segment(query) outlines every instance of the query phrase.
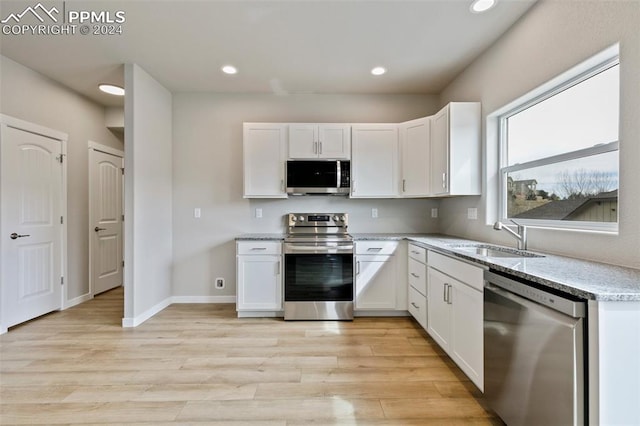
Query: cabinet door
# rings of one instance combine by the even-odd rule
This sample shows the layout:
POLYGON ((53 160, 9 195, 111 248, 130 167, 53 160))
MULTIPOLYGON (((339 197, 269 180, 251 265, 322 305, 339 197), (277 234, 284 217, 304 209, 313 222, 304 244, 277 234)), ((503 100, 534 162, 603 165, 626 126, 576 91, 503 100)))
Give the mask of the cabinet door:
POLYGON ((379 309, 392 310, 396 309, 396 265, 394 256, 358 256, 356 259, 356 284, 355 309, 360 310, 379 309))
POLYGON ((398 171, 398 130, 397 125, 360 125, 352 127, 352 179, 351 198, 392 198, 398 195, 397 175, 398 171))
POLYGON ((351 125, 333 124, 327 124, 325 125, 320 125, 318 131, 318 150, 319 158, 348 159, 351 157, 351 125))
POLYGON ((284 182, 286 151, 286 125, 263 123, 243 123, 243 159, 244 187, 244 198, 286 198, 284 182))
POLYGON ((479 388, 483 391, 483 372, 484 368, 483 359, 483 296, 482 292, 472 288, 463 283, 452 280, 451 307, 451 340, 450 355, 465 373, 479 388))
POLYGON ((291 159, 312 159, 318 157, 318 126, 315 124, 289 124, 289 146, 288 157, 291 159))
POLYGON ((449 106, 446 106, 432 118, 431 125, 431 139, 430 162, 430 193, 433 195, 444 194, 448 193, 449 183, 448 150, 449 140, 449 106))
POLYGON ((401 188, 401 192, 404 197, 420 197, 427 196, 430 190, 429 185, 429 174, 430 166, 429 162, 430 150, 430 119, 426 117, 421 119, 411 121, 403 124, 401 128, 402 174, 401 188))
POLYGON ((282 309, 282 267, 281 256, 261 255, 256 256, 237 256, 237 310, 263 310, 276 311, 282 309))
POLYGON ((428 268, 428 276, 427 285, 428 289, 427 300, 428 305, 427 314, 428 332, 431 336, 445 351, 449 352, 450 340, 450 306, 446 300, 450 291, 447 286, 450 285, 450 278, 436 270, 428 268))

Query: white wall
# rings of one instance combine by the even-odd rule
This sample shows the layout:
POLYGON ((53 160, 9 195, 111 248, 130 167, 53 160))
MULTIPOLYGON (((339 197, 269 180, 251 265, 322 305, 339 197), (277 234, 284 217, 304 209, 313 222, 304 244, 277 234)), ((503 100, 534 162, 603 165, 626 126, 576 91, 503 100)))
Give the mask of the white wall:
MULTIPOLYGON (((500 39, 450 84, 441 95, 441 102, 473 100, 482 102, 483 117, 615 43, 620 42, 621 82, 619 236, 533 229, 529 232, 529 248, 638 268, 640 264, 640 222, 637 215, 640 210, 640 192, 637 187, 640 180, 640 95, 640 8, 637 1, 620 1, 616 2, 543 0, 537 4, 500 39)), ((442 200, 442 231, 449 234, 512 245, 516 242, 504 232, 493 231, 486 223, 496 219, 490 215, 486 220, 470 221, 466 219, 466 207, 478 207, 480 219, 485 217, 486 198, 482 197, 442 200)), ((484 153, 497 157, 495 141, 485 139, 484 153)))
POLYGON ((0 56, 0 112, 8 115, 69 134, 67 158, 68 176, 68 215, 67 219, 68 233, 68 257, 67 298, 71 301, 89 293, 89 286, 88 183, 88 151, 87 142, 91 140, 118 149, 123 150, 123 142, 106 128, 104 118, 104 107, 70 90, 56 82, 4 56, 0 56))
POLYGON ((125 88, 127 93, 125 103, 125 291, 125 311, 124 326, 136 326, 169 304, 171 295, 172 233, 172 94, 137 65, 126 64, 125 69, 125 88))
POLYGON ((235 237, 246 232, 284 232, 283 214, 295 211, 344 211, 351 214, 351 232, 437 232, 437 221, 429 218, 431 206, 438 206, 438 200, 353 200, 337 197, 299 197, 282 200, 247 200, 242 198, 242 122, 398 122, 433 114, 437 109, 438 97, 421 95, 296 95, 292 96, 203 94, 181 93, 174 95, 173 172, 173 243, 174 247, 173 292, 174 296, 235 296, 235 237), (224 290, 215 290, 212 283, 216 277, 224 277, 228 283, 224 290), (202 217, 196 220, 192 214, 195 207, 202 208, 202 217), (263 208, 263 218, 257 220, 253 214, 258 207, 263 208), (379 219, 371 219, 371 207, 379 208, 379 219))

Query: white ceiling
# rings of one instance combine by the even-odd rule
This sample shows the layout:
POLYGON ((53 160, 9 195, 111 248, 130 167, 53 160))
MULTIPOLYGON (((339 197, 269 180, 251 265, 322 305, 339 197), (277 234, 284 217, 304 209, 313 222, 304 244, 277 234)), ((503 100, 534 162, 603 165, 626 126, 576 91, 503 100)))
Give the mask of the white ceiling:
MULTIPOLYGON (((536 0, 500 0, 492 10, 483 14, 469 13, 470 0, 376 1, 306 1, 302 0, 278 1, 84 1, 41 1, 47 7, 57 6, 60 10, 125 11, 126 20, 122 25, 123 35, 100 36, 96 35, 1 35, 0 53, 53 79, 105 105, 118 105, 123 101, 97 92, 97 84, 101 82, 123 83, 123 63, 137 63, 171 91, 295 94, 300 93, 438 93, 476 57, 496 40, 534 4, 536 0), (238 75, 228 76, 221 73, 220 66, 233 63, 239 70, 238 75), (388 73, 376 78, 369 71, 377 65, 387 67, 388 73)), ((0 10, 2 20, 12 12, 18 13, 38 1, 3 1, 0 10)))

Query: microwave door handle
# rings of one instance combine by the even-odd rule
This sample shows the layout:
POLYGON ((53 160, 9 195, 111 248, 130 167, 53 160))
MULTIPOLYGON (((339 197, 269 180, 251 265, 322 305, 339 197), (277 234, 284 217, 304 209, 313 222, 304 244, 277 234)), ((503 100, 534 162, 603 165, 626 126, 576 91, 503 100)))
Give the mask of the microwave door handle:
POLYGON ((339 161, 336 162, 337 166, 337 174, 336 172, 337 177, 337 181, 336 188, 340 188, 341 180, 341 162, 339 161))

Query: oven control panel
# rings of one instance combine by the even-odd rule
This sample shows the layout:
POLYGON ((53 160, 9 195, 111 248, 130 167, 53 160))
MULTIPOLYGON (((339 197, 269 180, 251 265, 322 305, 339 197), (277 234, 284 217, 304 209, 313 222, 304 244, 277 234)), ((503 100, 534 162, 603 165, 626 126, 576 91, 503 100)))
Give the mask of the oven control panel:
POLYGON ((343 228, 348 226, 348 213, 291 213, 286 216, 289 227, 339 227, 343 228))

